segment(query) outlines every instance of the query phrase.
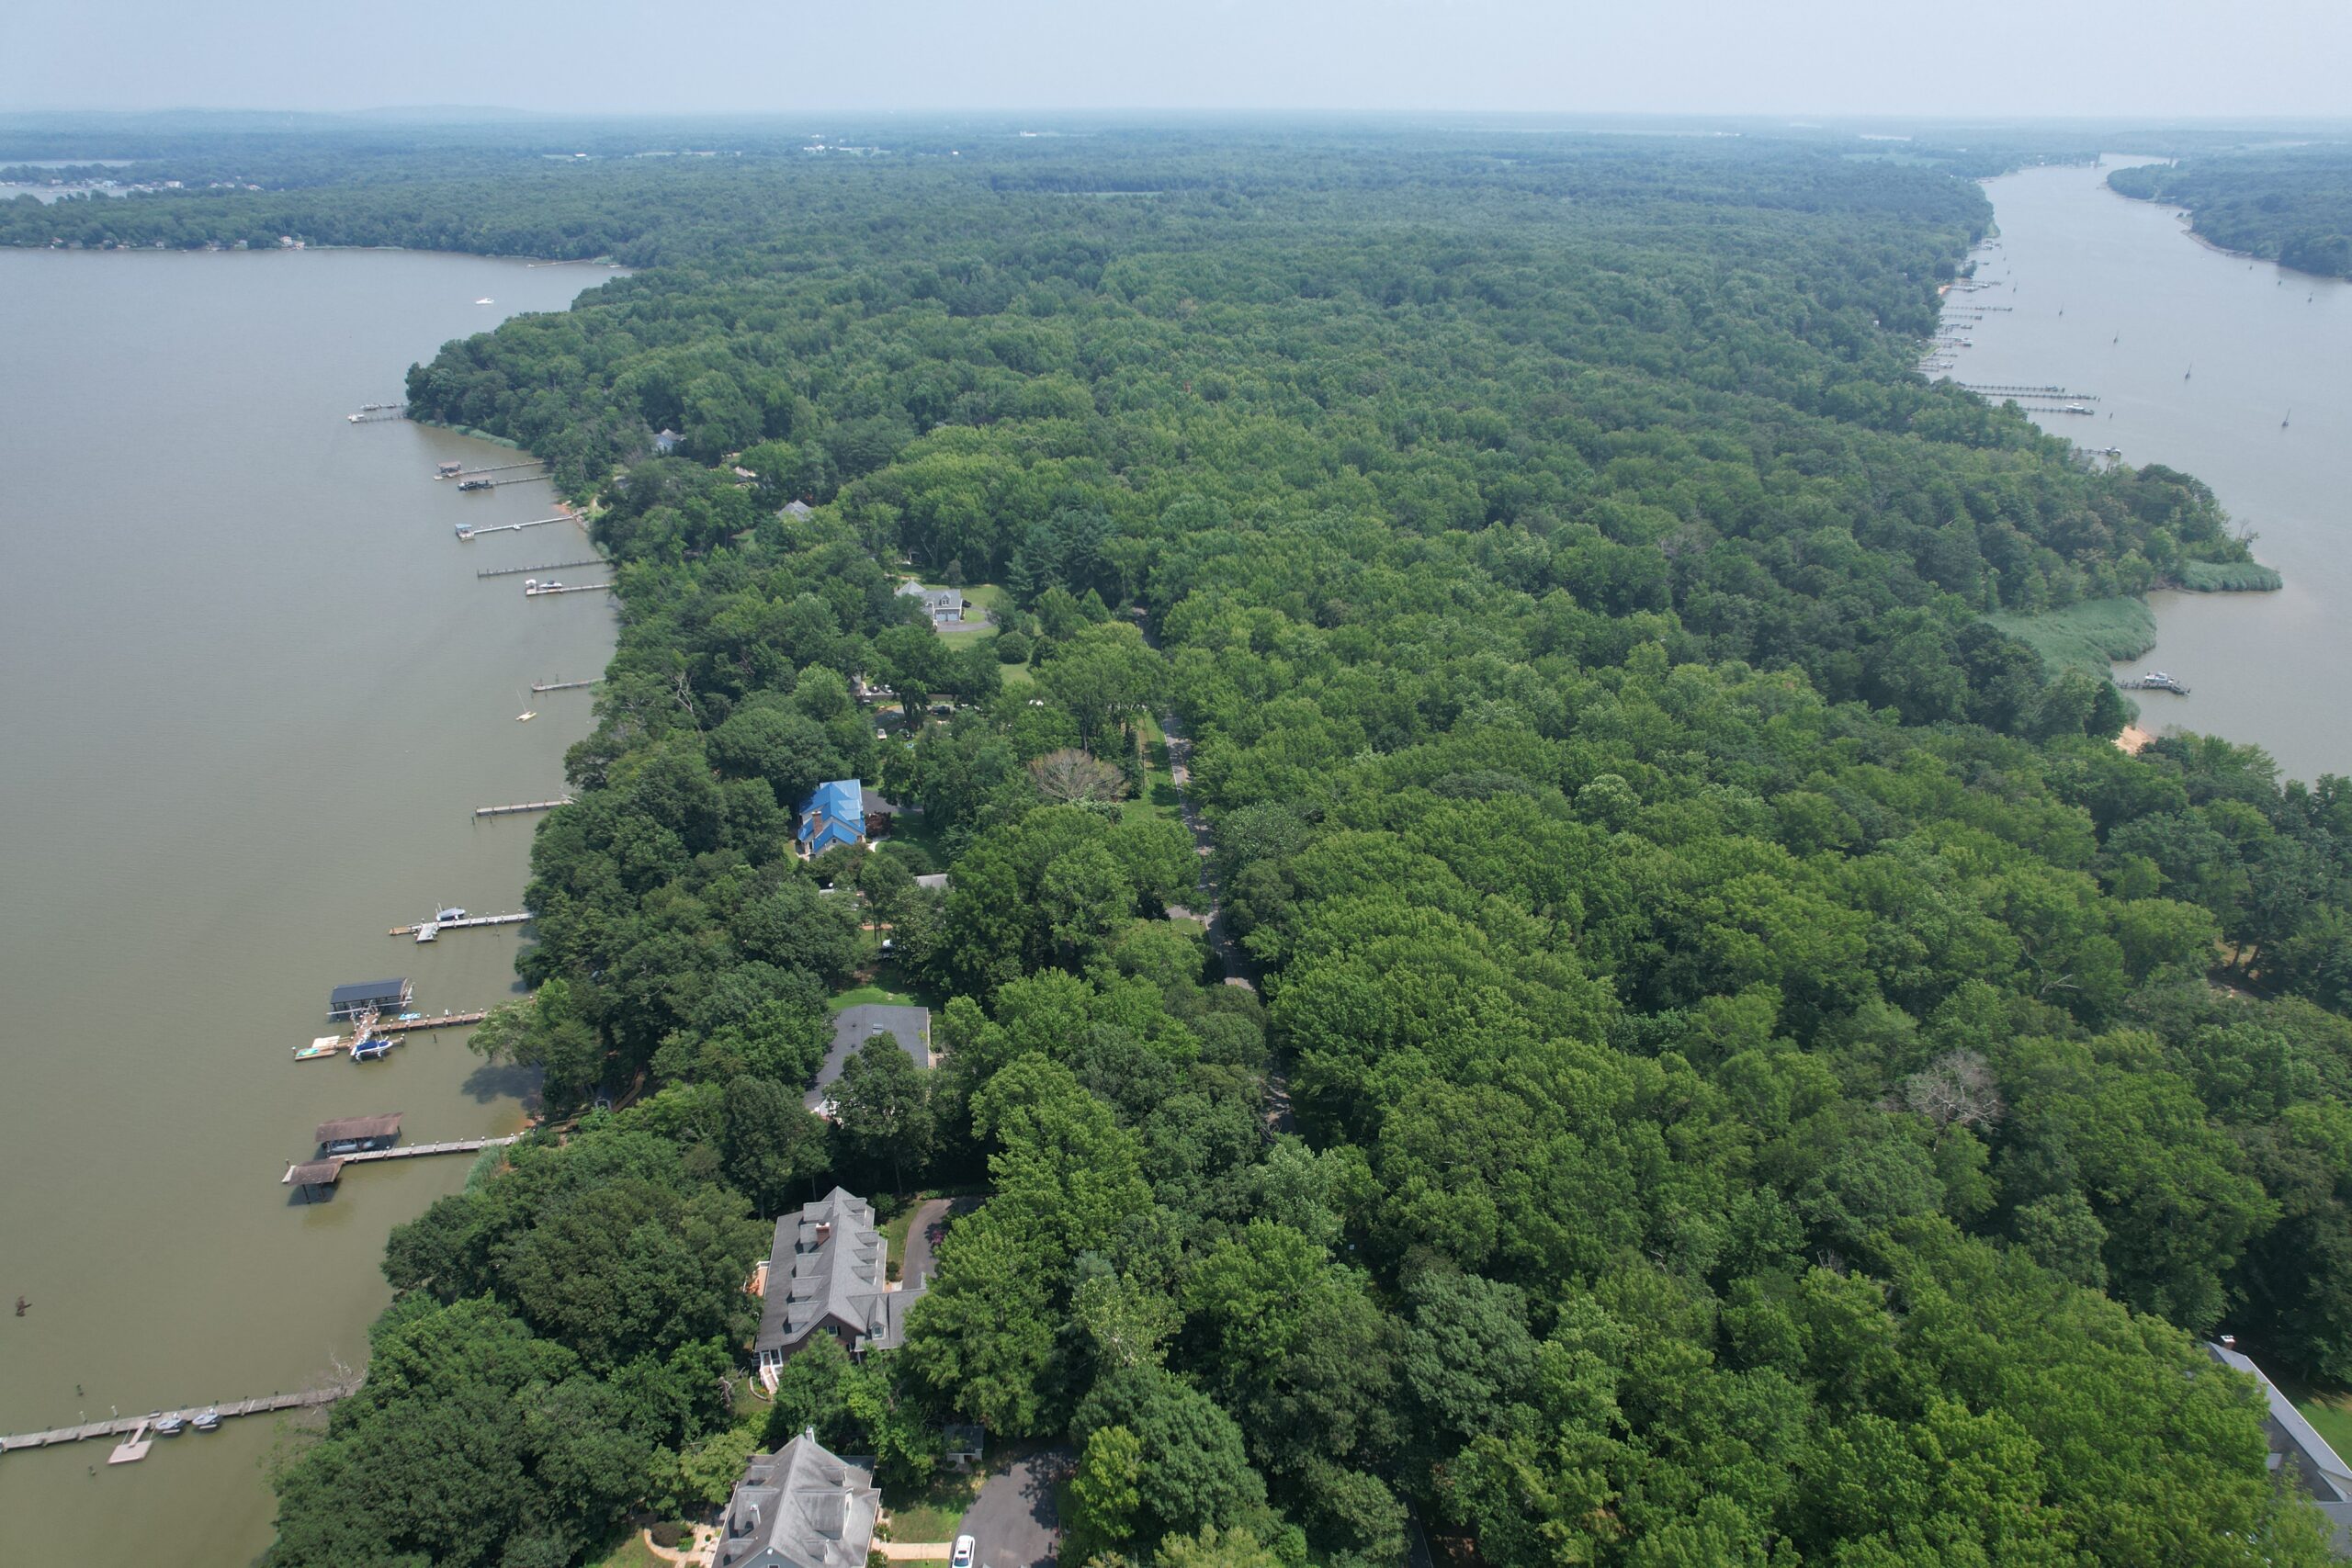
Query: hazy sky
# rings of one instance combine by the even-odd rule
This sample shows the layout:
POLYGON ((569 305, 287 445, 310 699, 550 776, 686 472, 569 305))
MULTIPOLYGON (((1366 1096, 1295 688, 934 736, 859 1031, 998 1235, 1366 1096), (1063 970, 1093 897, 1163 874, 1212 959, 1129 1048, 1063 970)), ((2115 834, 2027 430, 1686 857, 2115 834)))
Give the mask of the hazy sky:
POLYGON ((0 55, 0 109, 202 107, 330 109, 459 103, 582 112, 1206 108, 2162 117, 2352 115, 2352 4, 2345 0, 691 0, 662 5, 619 0, 17 0, 0 55))

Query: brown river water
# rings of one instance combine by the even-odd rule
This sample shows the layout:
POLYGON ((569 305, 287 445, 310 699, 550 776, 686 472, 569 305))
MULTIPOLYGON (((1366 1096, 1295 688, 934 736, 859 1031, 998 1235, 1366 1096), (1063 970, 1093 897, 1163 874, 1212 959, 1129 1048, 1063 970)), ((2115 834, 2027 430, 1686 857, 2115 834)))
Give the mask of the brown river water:
POLYGON ((2189 697, 2138 693, 2143 728, 2182 727, 2265 747, 2291 778, 2352 773, 2352 703, 2342 682, 2352 662, 2352 283, 2310 276, 2216 250, 2190 237, 2175 209, 2120 197, 2104 187, 2105 168, 2035 169, 1986 183, 2000 235, 1978 272, 1998 287, 1954 298, 1954 307, 1999 306, 1970 327, 1949 376, 1976 385, 2057 386, 2097 396, 2091 415, 2036 414, 2037 423, 2087 447, 2120 446, 2126 463, 2164 463, 2205 479, 2235 521, 2256 531, 2256 557, 2285 576, 2282 592, 2249 594, 2154 593, 2158 645, 2119 675, 2159 668, 2191 686, 2189 697))
MULTIPOLYGON (((322 1118, 401 1110, 409 1142, 507 1133, 522 1123, 529 1082, 474 1058, 458 1031, 418 1034, 383 1063, 292 1062, 291 1048, 326 1032, 325 995, 334 984, 408 976, 420 1009, 469 1010, 513 995, 516 928, 456 931, 424 948, 386 932, 451 903, 485 914, 519 908, 535 817, 473 822, 472 807, 559 795, 563 750, 589 728, 590 691, 530 694, 531 682, 599 674, 613 645, 613 613, 604 594, 524 599, 519 577, 477 579, 476 570, 592 556, 571 523, 458 542, 453 525, 551 515, 545 482, 463 495, 431 477, 437 461, 514 461, 498 446, 402 423, 347 424, 362 402, 398 400, 406 366, 515 311, 561 310, 604 271, 424 254, 321 252, 270 254, 0 253, 0 422, 9 443, 0 511, 0 1432, 300 1388, 366 1359, 366 1326, 390 1298, 378 1264, 388 1231, 468 1179, 464 1155, 353 1168, 330 1202, 293 1203, 278 1179, 322 1118)), ((0 1456, 0 1562, 238 1568, 268 1543, 272 1504, 264 1466, 287 1437, 277 1417, 255 1416, 158 1444, 143 1462, 109 1468, 107 1441, 0 1456)))

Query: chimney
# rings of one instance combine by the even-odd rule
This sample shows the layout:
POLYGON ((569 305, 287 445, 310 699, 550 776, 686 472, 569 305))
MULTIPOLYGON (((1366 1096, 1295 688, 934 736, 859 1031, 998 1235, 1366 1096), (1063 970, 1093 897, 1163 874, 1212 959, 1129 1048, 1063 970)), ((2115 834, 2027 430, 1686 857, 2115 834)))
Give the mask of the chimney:
POLYGON ((831 1221, 821 1221, 816 1225, 815 1237, 817 1245, 820 1247, 830 1242, 833 1227, 831 1221))

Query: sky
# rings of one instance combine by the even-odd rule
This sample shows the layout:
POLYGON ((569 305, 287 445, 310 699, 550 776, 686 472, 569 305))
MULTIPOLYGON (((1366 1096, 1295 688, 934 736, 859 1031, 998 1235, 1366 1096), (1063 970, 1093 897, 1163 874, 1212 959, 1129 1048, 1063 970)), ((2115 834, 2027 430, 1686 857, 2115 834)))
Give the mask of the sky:
POLYGON ((1034 111, 1485 111, 1930 117, 2339 118, 2352 113, 2352 2, 2330 0, 21 0, 0 46, 0 110, 204 107, 331 110, 459 104, 580 114, 1034 111))

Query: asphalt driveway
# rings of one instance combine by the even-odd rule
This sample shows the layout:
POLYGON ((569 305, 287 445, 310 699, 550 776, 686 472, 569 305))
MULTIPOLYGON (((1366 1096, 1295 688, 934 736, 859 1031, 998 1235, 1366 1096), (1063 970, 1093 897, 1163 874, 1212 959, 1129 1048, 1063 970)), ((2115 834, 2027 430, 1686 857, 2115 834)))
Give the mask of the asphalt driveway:
POLYGON ((1074 1469, 1075 1455, 1066 1449, 1053 1449, 1017 1459, 992 1472, 965 1516, 961 1530, 975 1537, 975 1568, 1051 1568, 1059 1531, 1054 1488, 1074 1469))

